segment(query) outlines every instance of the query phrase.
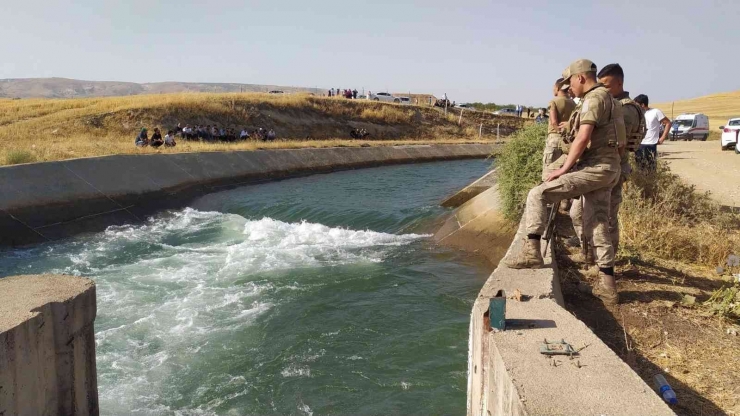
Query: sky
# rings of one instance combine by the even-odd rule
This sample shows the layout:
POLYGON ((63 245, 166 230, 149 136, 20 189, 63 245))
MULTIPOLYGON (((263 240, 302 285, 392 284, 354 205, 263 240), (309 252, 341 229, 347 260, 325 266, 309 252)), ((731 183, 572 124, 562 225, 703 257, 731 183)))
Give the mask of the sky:
POLYGON ((476 101, 542 106, 551 98, 551 86, 571 60, 589 58, 600 67, 617 61, 625 70, 625 88, 634 95, 646 93, 652 102, 663 102, 740 89, 740 56, 735 52, 740 42, 740 2, 714 0, 570 1, 394 0, 283 0, 251 1, 223 0, 197 1, 117 0, 1 0, 0 78, 60 77, 101 81, 161 82, 224 82, 381 91, 445 94, 459 103, 476 101))

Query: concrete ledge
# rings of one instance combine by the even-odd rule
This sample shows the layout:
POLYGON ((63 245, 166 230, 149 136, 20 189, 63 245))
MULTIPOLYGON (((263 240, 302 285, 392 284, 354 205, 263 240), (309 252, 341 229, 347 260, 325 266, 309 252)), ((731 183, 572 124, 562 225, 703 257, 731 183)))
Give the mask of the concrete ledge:
POLYGON ((449 208, 456 208, 462 205, 478 195, 489 189, 496 184, 496 170, 494 169, 485 175, 461 190, 443 201, 440 205, 449 208))
POLYGON ((492 152, 493 144, 451 144, 441 145, 312 149, 136 155, 122 155, 23 165, 0 167, 0 230, 0 246, 15 246, 63 238, 83 232, 104 230, 107 226, 141 221, 148 215, 160 209, 180 208, 197 196, 231 187, 312 174, 392 164, 424 162, 443 160, 487 157, 492 152))
POLYGON ((99 414, 97 389, 94 332, 93 324, 96 314, 95 286, 92 280, 70 276, 43 275, 39 276, 14 276, 0 279, 0 415, 95 415, 99 414))
POLYGON ((443 245, 482 255, 495 267, 504 255, 516 231, 509 221, 505 219, 501 213, 497 185, 478 195, 459 207, 437 232, 434 237, 436 242, 443 245))
MULTIPOLYGON (((552 259, 553 247, 549 245, 547 252, 543 252, 546 268, 534 270, 513 270, 500 263, 484 285, 475 301, 471 315, 469 333, 468 386, 467 414, 476 416, 503 415, 566 415, 570 416, 587 415, 631 416, 640 415, 668 416, 675 414, 648 385, 584 324, 563 308, 564 303, 557 275, 557 265, 552 259), (507 331, 495 332, 491 330, 488 316, 490 301, 500 289, 510 296, 517 290, 525 296, 522 301, 507 299, 506 318, 511 327, 507 331), (574 359, 562 356, 552 359, 539 353, 544 339, 555 342, 563 339, 577 349, 583 348, 574 359)), ((518 252, 526 234, 522 220, 512 243, 513 231, 505 234, 504 220, 499 210, 497 188, 493 187, 464 204, 437 233, 438 240, 444 243, 457 239, 454 245, 464 248, 474 248, 491 259, 508 246, 507 255, 518 252), (489 244, 502 244, 499 249, 489 248, 489 244)))

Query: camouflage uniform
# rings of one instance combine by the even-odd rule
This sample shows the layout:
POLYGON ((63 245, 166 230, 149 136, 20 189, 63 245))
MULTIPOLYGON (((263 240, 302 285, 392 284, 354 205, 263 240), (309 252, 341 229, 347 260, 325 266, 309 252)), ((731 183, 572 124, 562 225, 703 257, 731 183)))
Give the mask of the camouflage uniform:
MULTIPOLYGON (((543 154, 543 167, 542 180, 544 181, 551 172, 558 169, 553 163, 559 159, 562 155, 559 145, 562 137, 561 133, 557 127, 549 126, 545 148, 543 154)), ((548 105, 548 109, 554 106, 557 113, 557 121, 564 122, 569 119, 576 105, 574 101, 567 97, 559 96, 553 99, 548 105)))
MULTIPOLYGON (((640 106, 630 99, 628 92, 624 92, 619 96, 614 98, 622 105, 622 112, 626 136, 626 149, 621 158, 621 173, 617 184, 612 188, 610 198, 609 223, 609 230, 614 251, 616 252, 620 243, 618 215, 622 199, 623 183, 627 181, 631 173, 630 153, 636 150, 644 136, 644 113, 640 106)), ((591 238, 590 235, 583 235, 583 224, 592 221, 592 213, 583 210, 583 204, 581 200, 575 200, 571 207, 570 214, 576 232, 580 239, 591 238)))
MULTIPOLYGON (((614 252, 608 230, 611 189, 620 177, 620 159, 617 151, 619 132, 624 128, 620 105, 600 83, 587 92, 569 119, 569 131, 573 132, 572 137, 575 137, 581 125, 590 124, 594 126, 590 142, 573 170, 550 182, 544 183, 532 189, 528 196, 525 214, 527 234, 543 235, 547 221, 547 203, 554 203, 561 200, 581 196, 585 208, 590 214, 585 233, 592 235, 599 267, 605 268, 614 267, 614 252)), ((561 141, 561 150, 567 154, 570 145, 561 141)), ((557 164, 562 165, 563 157, 557 164)))

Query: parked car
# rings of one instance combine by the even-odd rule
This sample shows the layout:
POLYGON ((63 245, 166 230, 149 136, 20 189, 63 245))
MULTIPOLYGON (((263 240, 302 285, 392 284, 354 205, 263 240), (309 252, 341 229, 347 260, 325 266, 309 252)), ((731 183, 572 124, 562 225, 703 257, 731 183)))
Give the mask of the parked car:
POLYGON ((374 101, 378 101, 391 102, 400 103, 400 99, 387 92, 377 92, 379 93, 370 94, 370 99, 374 101))
POLYGON ((719 128, 722 130, 721 140, 721 146, 722 150, 729 150, 735 147, 737 152, 738 138, 738 131, 740 131, 740 118, 732 118, 734 119, 729 119, 726 125, 719 128))
POLYGON ((400 104, 405 105, 411 105, 411 98, 407 97, 398 97, 399 101, 400 99, 400 104))
POLYGON ((516 115, 517 113, 515 109, 509 108, 504 108, 493 112, 493 114, 498 115, 516 115))
POLYGON ((458 107, 468 110, 476 111, 474 110, 476 110, 472 105, 468 104, 459 104, 458 107))
POLYGON ((689 114, 681 114, 673 121, 670 133, 670 140, 677 140, 681 139, 690 141, 695 139, 697 140, 706 141, 709 134, 709 124, 708 117, 703 114, 687 113, 689 114))
POLYGON ((272 90, 268 92, 270 93, 268 94, 285 94, 285 92, 281 90, 272 90))

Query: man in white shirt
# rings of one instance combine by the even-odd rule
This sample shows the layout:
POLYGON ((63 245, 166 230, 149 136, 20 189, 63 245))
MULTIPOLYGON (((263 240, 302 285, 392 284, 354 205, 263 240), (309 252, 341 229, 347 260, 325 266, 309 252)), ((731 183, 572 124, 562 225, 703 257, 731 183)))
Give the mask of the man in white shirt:
POLYGON ((635 97, 634 101, 640 105, 645 112, 646 128, 646 134, 635 154, 635 160, 638 166, 645 170, 655 170, 657 161, 657 145, 663 144, 668 135, 670 130, 671 122, 659 109, 649 107, 649 100, 646 95, 642 94, 635 97), (661 137, 660 130, 661 123, 665 128, 661 137))

